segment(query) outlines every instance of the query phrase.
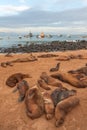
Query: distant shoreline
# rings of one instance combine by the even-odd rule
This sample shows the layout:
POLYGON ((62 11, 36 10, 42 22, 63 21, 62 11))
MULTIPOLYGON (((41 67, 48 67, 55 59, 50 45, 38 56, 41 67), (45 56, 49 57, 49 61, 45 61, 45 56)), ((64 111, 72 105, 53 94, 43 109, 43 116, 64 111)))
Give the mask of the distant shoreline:
POLYGON ((72 50, 87 49, 87 41, 83 40, 74 42, 61 41, 63 42, 57 41, 53 41, 49 43, 49 42, 44 43, 40 44, 35 44, 33 43, 29 45, 23 45, 22 47, 22 44, 18 45, 19 46, 4 48, 5 47, 1 48, 0 49, 0 53, 24 53, 39 52, 46 52, 61 51, 72 50))

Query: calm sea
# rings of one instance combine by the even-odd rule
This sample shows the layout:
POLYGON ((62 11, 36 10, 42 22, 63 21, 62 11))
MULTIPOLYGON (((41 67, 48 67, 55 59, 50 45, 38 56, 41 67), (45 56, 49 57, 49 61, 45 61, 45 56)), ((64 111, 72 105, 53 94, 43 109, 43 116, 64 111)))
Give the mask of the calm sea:
POLYGON ((83 35, 64 35, 66 34, 62 35, 51 35, 51 37, 48 35, 47 34, 44 38, 40 38, 38 37, 37 39, 37 35, 34 35, 30 38, 29 36, 28 38, 24 37, 24 34, 18 35, 20 34, 12 33, 0 33, 0 48, 3 47, 7 48, 10 47, 14 46, 12 47, 19 45, 20 44, 24 45, 27 44, 36 43, 40 44, 48 42, 57 41, 70 41, 83 40, 87 40, 87 37, 83 37, 83 35))

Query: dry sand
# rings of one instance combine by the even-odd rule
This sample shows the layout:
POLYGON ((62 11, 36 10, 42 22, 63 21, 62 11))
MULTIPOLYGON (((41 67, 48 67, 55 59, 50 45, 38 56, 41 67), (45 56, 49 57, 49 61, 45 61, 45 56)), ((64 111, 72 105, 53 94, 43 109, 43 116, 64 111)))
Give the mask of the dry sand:
MULTIPOLYGON (((7 78, 11 75, 15 73, 21 72, 22 73, 28 73, 33 77, 31 78, 26 79, 31 87, 36 84, 38 79, 39 79, 40 74, 45 71, 46 72, 49 74, 52 74, 49 71, 50 68, 55 67, 55 66, 58 62, 62 63, 60 65, 60 70, 67 72, 68 70, 75 69, 79 68, 85 65, 86 62, 87 64, 87 59, 72 59, 69 61, 58 61, 54 59, 58 59, 55 57, 51 57, 53 58, 38 58, 38 61, 32 62, 15 63, 13 67, 9 66, 6 68, 4 68, 0 66, 0 130, 58 130, 87 130, 87 88, 78 88, 78 89, 65 83, 62 85, 70 89, 75 89, 77 90, 77 94, 80 99, 80 105, 76 108, 71 111, 66 117, 64 124, 61 127, 57 128, 55 126, 55 118, 54 118, 51 120, 50 121, 46 120, 45 115, 37 119, 33 120, 31 120, 28 116, 27 118, 26 111, 24 101, 22 103, 18 103, 18 96, 19 96, 18 92, 14 93, 11 92, 15 89, 7 86, 6 86, 5 82, 7 78)), ((13 57, 5 57, 4 54, 1 54, 0 57, 0 62, 9 61, 19 58, 27 57, 31 54, 13 54, 13 57)), ((80 51, 75 51, 57 52, 50 52, 51 54, 66 55, 75 54, 75 55, 79 54, 87 56, 87 51, 85 50, 78 50, 80 51)), ((32 53, 36 56, 37 56, 45 53, 32 53)))

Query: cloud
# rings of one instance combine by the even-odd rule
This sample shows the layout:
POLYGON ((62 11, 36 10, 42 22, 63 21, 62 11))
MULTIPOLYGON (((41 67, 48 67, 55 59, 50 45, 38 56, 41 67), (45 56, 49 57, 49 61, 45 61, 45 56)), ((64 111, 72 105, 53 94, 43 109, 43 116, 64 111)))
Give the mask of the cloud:
POLYGON ((46 31, 52 31, 71 32, 71 33, 75 31, 76 32, 87 32, 87 7, 84 8, 77 9, 73 9, 59 12, 57 12, 37 10, 30 9, 22 11, 22 13, 20 9, 16 11, 21 12, 19 15, 10 16, 6 17, 5 15, 5 17, 1 17, 0 20, 0 27, 11 28, 12 30, 12 27, 14 31, 20 30, 21 31, 25 30, 25 27, 27 31, 32 30, 34 31, 35 29, 39 31, 40 29, 44 31, 45 31, 46 28, 46 31))
POLYGON ((12 18, 12 16, 7 18, 6 16, 6 19, 12 21, 10 20, 15 19, 16 22, 17 20, 17 24, 19 22, 20 24, 24 22, 25 24, 27 23, 31 24, 36 23, 39 25, 41 22, 42 24, 45 23, 43 24, 49 23, 47 24, 52 23, 59 23, 60 21, 65 22, 63 21, 67 22, 70 21, 68 22, 77 21, 87 21, 87 7, 79 9, 74 9, 65 11, 57 12, 48 11, 36 10, 31 9, 25 10, 25 8, 18 8, 14 9, 16 8, 13 9, 13 8, 9 11, 15 10, 21 12, 18 16, 13 16, 12 18), (22 10, 24 9, 24 11, 22 10))
POLYGON ((7 16, 18 14, 20 12, 30 9, 30 7, 28 6, 23 5, 25 6, 20 6, 6 5, 0 5, 0 16, 5 16, 9 15, 7 16), (2 14, 2 12, 3 12, 3 13, 2 14))
POLYGON ((23 11, 22 12, 20 11, 21 9, 18 9, 21 13, 18 15, 6 17, 1 17, 0 20, 0 26, 20 26, 22 27, 27 25, 30 26, 56 26, 56 27, 61 26, 83 26, 87 25, 87 7, 83 8, 74 10, 69 10, 60 12, 56 12, 44 11, 38 10, 38 11, 30 9, 23 11))

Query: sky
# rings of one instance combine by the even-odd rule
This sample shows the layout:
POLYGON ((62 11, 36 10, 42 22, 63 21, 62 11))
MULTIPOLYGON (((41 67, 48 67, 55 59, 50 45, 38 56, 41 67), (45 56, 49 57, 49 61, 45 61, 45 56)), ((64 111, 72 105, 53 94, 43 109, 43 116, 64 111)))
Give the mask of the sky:
POLYGON ((29 32, 30 30, 33 32, 38 32, 43 31, 48 32, 67 33, 87 33, 87 0, 42 0, 44 1, 40 0, 1 0, 0 3, 0 32, 24 32, 29 32))

